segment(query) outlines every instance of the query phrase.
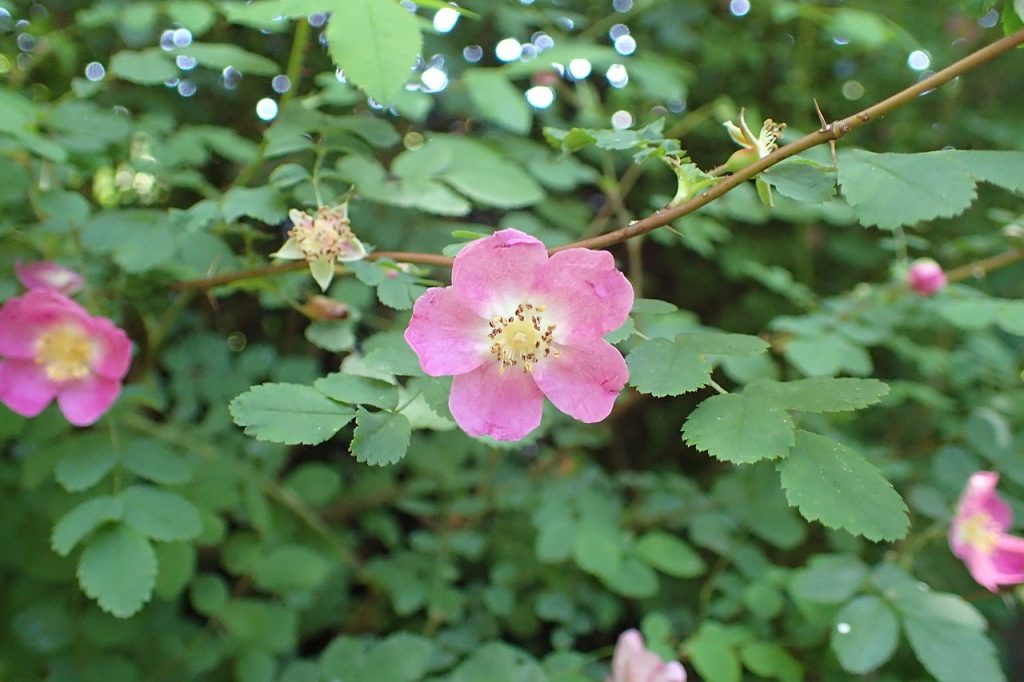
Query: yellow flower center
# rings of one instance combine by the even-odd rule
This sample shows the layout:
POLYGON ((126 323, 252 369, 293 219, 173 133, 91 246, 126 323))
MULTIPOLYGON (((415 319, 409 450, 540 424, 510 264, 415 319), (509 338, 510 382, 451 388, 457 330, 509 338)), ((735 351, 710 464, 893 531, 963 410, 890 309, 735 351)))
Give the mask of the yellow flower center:
POLYGON ((555 324, 545 325, 543 319, 544 306, 535 306, 529 303, 523 303, 518 306, 510 317, 495 317, 490 323, 491 330, 488 336, 493 342, 490 350, 501 366, 499 372, 522 363, 524 372, 529 372, 538 361, 551 355, 558 356, 558 351, 552 347, 555 324))
POLYGON ((346 244, 354 238, 348 218, 340 211, 335 209, 320 208, 315 216, 301 224, 296 224, 289 232, 289 237, 293 239, 308 261, 312 262, 324 258, 335 260, 345 252, 346 244))
POLYGON ((94 348, 90 339, 80 328, 70 325, 61 325, 48 330, 41 335, 36 344, 35 362, 43 367, 50 380, 60 382, 88 377, 91 371, 90 366, 94 348))
POLYGON ((982 553, 989 554, 993 551, 998 541, 999 535, 998 527, 990 515, 983 512, 979 512, 967 518, 961 525, 960 534, 962 541, 982 553))

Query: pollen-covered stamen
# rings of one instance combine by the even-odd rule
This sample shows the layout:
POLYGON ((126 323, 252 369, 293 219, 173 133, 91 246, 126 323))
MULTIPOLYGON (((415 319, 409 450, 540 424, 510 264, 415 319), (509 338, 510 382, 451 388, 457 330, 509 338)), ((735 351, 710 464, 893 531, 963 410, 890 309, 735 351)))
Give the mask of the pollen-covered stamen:
POLYGON ((998 525, 990 515, 983 512, 978 512, 964 521, 959 530, 962 542, 985 554, 991 553, 998 541, 1000 533, 998 525))
POLYGON ((306 259, 311 262, 324 258, 335 260, 343 256, 352 248, 351 243, 355 239, 346 211, 336 208, 322 207, 312 217, 299 212, 300 218, 287 234, 302 252, 306 259))
POLYGON ((765 155, 775 151, 778 147, 778 141, 783 131, 787 127, 787 123, 776 123, 770 118, 765 120, 759 138, 759 145, 765 155))
POLYGON ((535 306, 529 303, 518 304, 513 314, 507 317, 495 317, 490 322, 490 330, 488 337, 493 341, 490 350, 501 366, 500 371, 522 363, 523 371, 530 372, 536 362, 551 355, 558 356, 558 350, 553 348, 553 336, 557 325, 551 324, 545 325, 543 318, 544 306, 535 306))
POLYGON ((91 363, 94 347, 86 333, 77 327, 70 325, 52 327, 42 334, 36 342, 35 362, 43 367, 46 374, 51 380, 59 382, 85 378, 91 373, 91 363))

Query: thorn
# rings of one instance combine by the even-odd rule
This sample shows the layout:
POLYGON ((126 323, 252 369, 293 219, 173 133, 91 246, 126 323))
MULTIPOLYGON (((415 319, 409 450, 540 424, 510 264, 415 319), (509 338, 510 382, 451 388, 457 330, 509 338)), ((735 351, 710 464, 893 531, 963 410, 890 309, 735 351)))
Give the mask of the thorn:
MULTIPOLYGON (((831 125, 827 124, 826 120, 816 99, 816 98, 813 99, 817 115, 822 126, 822 132, 829 130, 834 130, 831 125)), ((837 159, 835 137, 829 141, 829 144, 834 168, 838 168, 837 159)))

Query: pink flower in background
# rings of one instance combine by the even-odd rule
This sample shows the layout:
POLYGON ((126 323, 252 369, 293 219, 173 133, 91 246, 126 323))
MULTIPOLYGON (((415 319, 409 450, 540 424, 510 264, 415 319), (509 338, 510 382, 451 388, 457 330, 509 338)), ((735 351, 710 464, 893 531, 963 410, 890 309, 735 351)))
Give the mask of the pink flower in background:
POLYGON ((1000 498, 996 491, 999 475, 994 472, 981 471, 972 475, 960 498, 949 532, 949 543, 954 555, 963 560, 972 576, 981 585, 994 592, 998 591, 1000 585, 1011 585, 1024 583, 1024 539, 1004 532, 1013 524, 1013 514, 1008 504, 1000 498))
POLYGON ((684 667, 677 661, 664 662, 659 656, 646 648, 641 633, 635 629, 629 629, 621 634, 617 642, 613 656, 611 676, 606 678, 606 682, 685 682, 687 677, 684 667))
POLYGON ((540 425, 544 395, 561 411, 589 424, 608 417, 616 397, 628 381, 628 369, 620 352, 602 337, 624 323, 633 304, 633 289, 607 252, 578 248, 565 250, 549 257, 541 241, 515 229, 506 229, 467 245, 454 260, 451 287, 428 289, 416 302, 404 337, 418 356, 423 371, 432 376, 455 375, 448 405, 459 426, 472 436, 488 435, 500 440, 518 440, 540 425))
POLYGON ((111 406, 121 390, 121 382, 128 370, 131 357, 131 343, 126 334, 106 318, 90 316, 86 310, 66 297, 47 289, 33 289, 19 297, 7 300, 0 309, 0 402, 24 417, 35 417, 56 397, 60 409, 69 422, 78 426, 87 426, 98 420, 111 406))
POLYGON ((947 283, 947 278, 940 265, 934 260, 927 258, 922 258, 914 261, 911 265, 907 275, 907 281, 912 290, 923 296, 931 296, 944 288, 947 283))
POLYGON ((84 283, 82 276, 75 272, 56 263, 44 261, 39 261, 26 264, 16 263, 15 270, 18 280, 28 289, 47 289, 55 291, 66 296, 70 296, 80 291, 84 283))

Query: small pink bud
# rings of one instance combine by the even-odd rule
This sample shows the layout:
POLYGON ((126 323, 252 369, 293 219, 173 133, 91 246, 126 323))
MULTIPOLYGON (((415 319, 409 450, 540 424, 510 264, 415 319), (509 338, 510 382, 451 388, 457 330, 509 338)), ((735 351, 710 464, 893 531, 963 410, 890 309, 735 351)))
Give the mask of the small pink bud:
POLYGON ((907 281, 912 290, 923 296, 931 296, 944 288, 947 283, 947 278, 940 265, 935 261, 929 258, 922 258, 914 261, 911 265, 907 275, 907 281))
POLYGON ((302 307, 302 312, 312 319, 317 320, 335 320, 347 318, 350 312, 349 307, 346 303, 321 295, 315 295, 310 297, 302 307))
POLYGON ((69 297, 83 288, 84 281, 81 275, 56 263, 45 261, 38 261, 25 264, 18 262, 14 265, 17 279, 28 289, 49 289, 69 297))

